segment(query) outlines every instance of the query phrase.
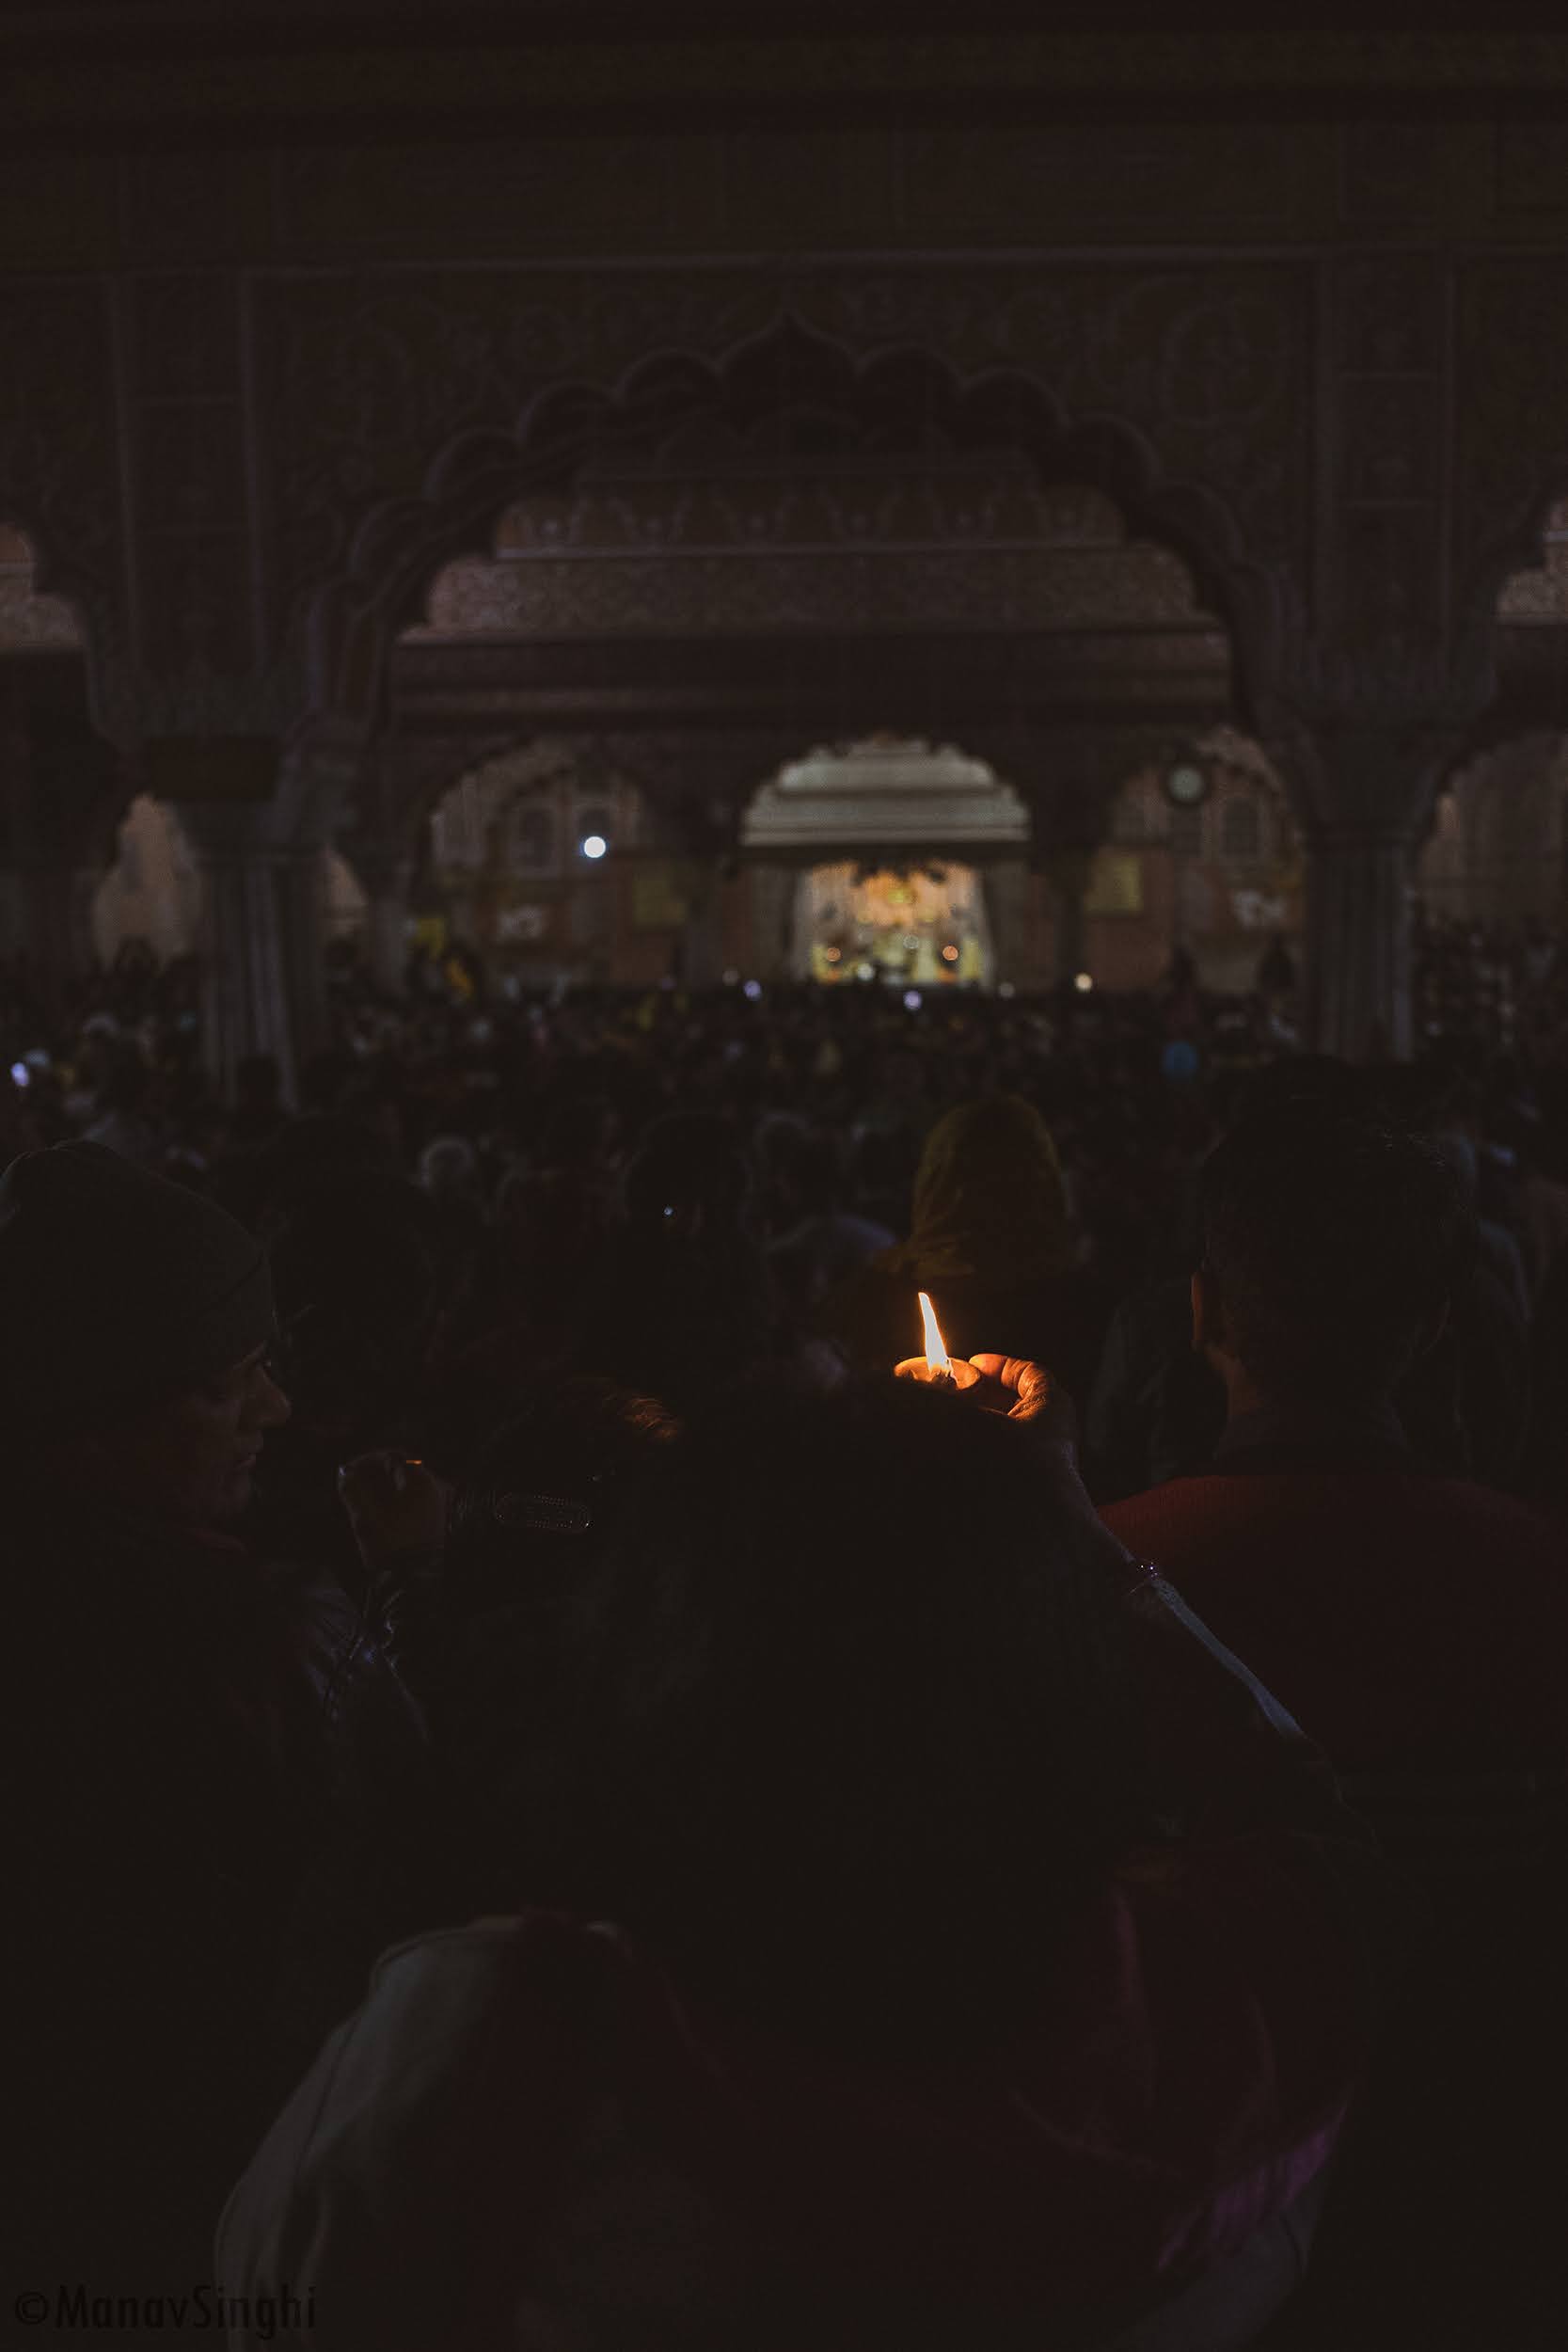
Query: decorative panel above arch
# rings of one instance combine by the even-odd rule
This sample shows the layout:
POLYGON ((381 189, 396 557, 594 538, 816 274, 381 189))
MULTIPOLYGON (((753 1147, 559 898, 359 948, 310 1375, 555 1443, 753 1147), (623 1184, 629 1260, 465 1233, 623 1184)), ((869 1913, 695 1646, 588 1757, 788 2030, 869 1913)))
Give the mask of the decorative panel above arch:
POLYGON ((1301 577, 1311 488, 1312 277, 1306 264, 1111 265, 1104 263, 480 271, 263 278, 255 285, 251 349, 258 355, 257 412, 273 421, 268 473, 278 585, 277 627, 309 607, 324 686, 352 698, 441 559, 488 542, 496 516, 529 481, 565 484, 607 451, 658 450, 698 418, 721 420, 752 439, 768 415, 813 413, 822 421, 816 454, 1022 450, 1042 472, 1070 459, 1070 471, 1159 509, 1160 535, 1216 574, 1301 577), (358 652, 345 655, 334 633, 359 627, 358 652))

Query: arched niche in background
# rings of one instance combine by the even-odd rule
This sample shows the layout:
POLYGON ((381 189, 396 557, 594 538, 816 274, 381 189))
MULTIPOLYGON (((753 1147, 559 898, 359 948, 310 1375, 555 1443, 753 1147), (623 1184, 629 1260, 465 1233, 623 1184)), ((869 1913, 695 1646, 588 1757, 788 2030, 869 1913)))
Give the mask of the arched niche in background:
POLYGON ((1191 745, 1191 758, 1208 776, 1208 794, 1197 805, 1179 806, 1166 794, 1162 770, 1150 766, 1129 778, 1115 799, 1109 840, 1095 859, 1085 906, 1086 961, 1099 986, 1148 989, 1158 984, 1179 945, 1193 954, 1203 985, 1219 993, 1243 994, 1254 986, 1260 961, 1276 938, 1298 961, 1305 917, 1305 860, 1283 781, 1258 742, 1235 729, 1222 726, 1198 735, 1191 745))

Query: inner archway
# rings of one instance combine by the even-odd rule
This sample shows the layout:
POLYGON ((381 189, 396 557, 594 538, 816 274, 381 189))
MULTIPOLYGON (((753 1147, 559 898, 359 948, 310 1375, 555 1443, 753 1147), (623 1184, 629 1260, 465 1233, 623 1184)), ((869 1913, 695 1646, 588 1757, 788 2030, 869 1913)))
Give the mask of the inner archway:
POLYGON ((1227 501, 1194 477, 1167 475, 1147 432, 1096 400, 1077 418, 1041 381, 1003 358, 972 373, 927 348, 878 346, 860 354, 787 314, 720 353, 655 351, 610 383, 558 380, 541 387, 502 431, 466 427, 429 464, 421 498, 401 497, 370 509, 350 534, 349 572, 313 591, 304 639, 317 671, 318 708, 349 727, 379 702, 393 640, 419 617, 435 573, 492 537, 496 516, 517 500, 584 483, 599 466, 664 468, 696 436, 708 469, 718 440, 749 466, 763 458, 792 472, 820 472, 824 460, 847 476, 895 453, 908 473, 1006 453, 1039 483, 1094 482, 1135 528, 1179 556, 1239 655, 1272 626, 1276 583, 1269 568, 1248 558, 1227 501))
POLYGON ((1259 744, 1224 726, 1196 738, 1184 756, 1130 776, 1114 801, 1110 838, 1093 861, 1084 909, 1086 966, 1098 986, 1139 990, 1156 987, 1179 950, 1192 959, 1200 985, 1218 994, 1246 995, 1257 984, 1265 958, 1279 968, 1279 952, 1299 969, 1305 919, 1305 860, 1283 784, 1259 744))
POLYGON ((1016 792, 985 764, 955 749, 883 733, 849 745, 817 748, 759 789, 741 822, 740 847, 754 868, 784 867, 794 871, 785 957, 788 977, 831 985, 877 983, 905 987, 994 986, 1002 977, 981 868, 1008 868, 1020 880, 1030 837, 1030 813, 1016 792))

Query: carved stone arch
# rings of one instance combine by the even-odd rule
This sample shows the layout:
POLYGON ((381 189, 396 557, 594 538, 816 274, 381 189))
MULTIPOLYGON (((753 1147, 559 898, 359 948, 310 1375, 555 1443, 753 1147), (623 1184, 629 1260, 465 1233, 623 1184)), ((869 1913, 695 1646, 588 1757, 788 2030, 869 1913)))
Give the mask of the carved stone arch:
POLYGON ((1543 723, 1539 715, 1522 715, 1498 702, 1487 709, 1467 728, 1442 767, 1423 830, 1423 837, 1430 836, 1438 801, 1444 796, 1472 783, 1488 763, 1501 755, 1530 748, 1541 749, 1568 739, 1568 730, 1543 723))
POLYGON ((648 741, 599 734, 558 734, 529 732, 509 737, 492 737, 479 746, 470 746, 441 769, 427 767, 407 780, 397 803, 397 827, 405 841, 421 832, 464 786, 496 786, 499 795, 490 818, 500 822, 515 802, 561 784, 570 785, 579 801, 629 789, 643 803, 673 756, 653 738, 648 741))
POLYGON ((1046 383, 1022 370, 992 365, 966 372, 934 349, 904 342, 859 356, 785 314, 765 333, 749 336, 717 358, 676 349, 642 355, 611 384, 574 379, 543 387, 524 406, 511 433, 467 428, 442 444, 428 461, 420 497, 383 501, 361 518, 341 572, 310 594, 306 619, 315 712, 367 731, 380 710, 389 651, 399 629, 416 617, 431 579, 442 564, 486 543, 499 513, 532 489, 572 482, 595 456, 635 456, 705 414, 752 433, 774 418, 809 412, 841 421, 847 453, 881 446, 898 431, 932 437, 931 446, 1023 455, 1046 481, 1085 481, 1114 498, 1132 530, 1164 543, 1190 567, 1198 594, 1230 630, 1243 709, 1270 668, 1278 636, 1278 575, 1248 553, 1234 510, 1213 487, 1166 474, 1153 442, 1135 422, 1096 410, 1071 415, 1046 383))
POLYGON ((1418 881, 1423 896, 1456 905, 1471 919, 1517 919, 1520 914, 1556 914, 1562 904, 1568 832, 1568 733, 1536 724, 1479 730, 1447 769, 1422 839, 1418 881))

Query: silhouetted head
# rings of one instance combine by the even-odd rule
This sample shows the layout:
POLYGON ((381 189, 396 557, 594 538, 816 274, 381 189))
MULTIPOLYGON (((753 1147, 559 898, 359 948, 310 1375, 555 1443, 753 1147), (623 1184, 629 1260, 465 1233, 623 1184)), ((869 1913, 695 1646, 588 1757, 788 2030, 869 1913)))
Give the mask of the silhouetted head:
POLYGON ((921 1286, 969 1277, 1024 1281, 1062 1273, 1073 1263, 1074 1249, 1061 1169, 1052 1134, 1037 1108, 1017 1095, 994 1095, 950 1110, 927 1136, 915 1182, 911 1236, 895 1263, 921 1286))
POLYGON ((529 1821, 552 1823, 556 1846, 544 1874, 563 1898, 620 1920, 716 1996, 832 2030, 908 2041, 1003 2032, 1039 1993, 1051 1956, 1085 1894, 1144 1823, 1141 1753, 1123 1681, 1117 1601, 1069 1513, 1054 1507, 1028 1431, 923 1389, 883 1378, 822 1397, 774 1383, 735 1396, 658 1457, 574 1613, 538 1769, 520 1774, 515 1795, 529 1821))
POLYGON ((1299 1108, 1277 1117, 1246 1120, 1235 1127, 1203 1164, 1199 1201, 1202 1262, 1194 1282, 1195 1336, 1233 1387, 1237 1366, 1261 1400, 1327 1402, 1386 1397, 1442 1327, 1454 1290, 1465 1277, 1474 1248, 1474 1222, 1456 1168, 1433 1140, 1373 1120, 1317 1115, 1299 1108))

